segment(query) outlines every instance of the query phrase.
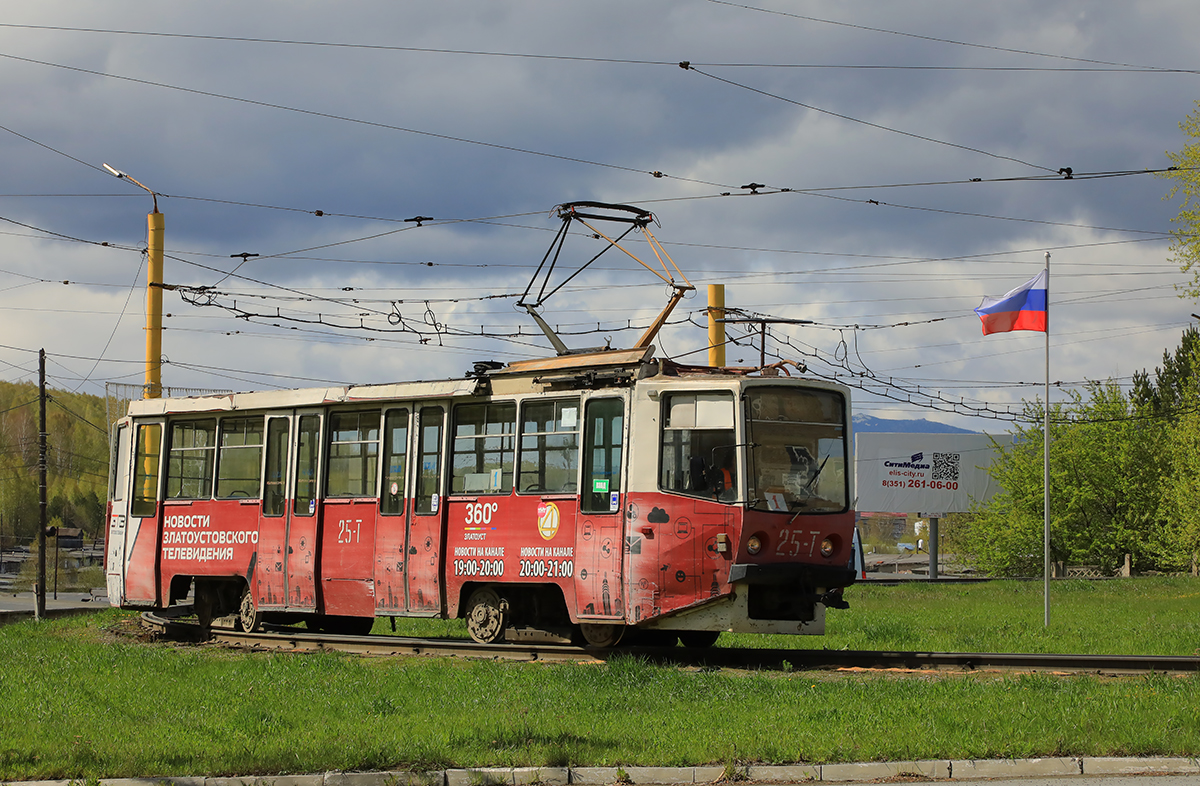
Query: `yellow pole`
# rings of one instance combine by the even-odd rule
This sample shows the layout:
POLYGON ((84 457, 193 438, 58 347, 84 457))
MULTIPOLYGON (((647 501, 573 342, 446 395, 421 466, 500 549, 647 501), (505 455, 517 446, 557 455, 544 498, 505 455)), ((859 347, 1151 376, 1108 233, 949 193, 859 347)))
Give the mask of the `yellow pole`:
POLYGON ((725 326, 723 322, 717 321, 724 318, 725 295, 723 284, 709 284, 708 289, 708 325, 709 365, 718 368, 725 366, 725 326))
POLYGON ((160 398, 162 394, 161 377, 162 337, 163 264, 165 216, 156 210, 147 216, 148 234, 148 259, 145 378, 144 387, 144 399, 160 398))

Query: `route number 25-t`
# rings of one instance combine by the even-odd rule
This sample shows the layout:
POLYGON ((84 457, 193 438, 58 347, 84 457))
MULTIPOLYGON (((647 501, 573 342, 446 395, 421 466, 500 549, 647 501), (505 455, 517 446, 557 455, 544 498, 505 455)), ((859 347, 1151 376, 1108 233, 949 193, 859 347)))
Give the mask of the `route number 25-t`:
POLYGON ((354 520, 340 520, 338 523, 338 533, 337 544, 346 544, 359 543, 360 541, 362 519, 354 520))

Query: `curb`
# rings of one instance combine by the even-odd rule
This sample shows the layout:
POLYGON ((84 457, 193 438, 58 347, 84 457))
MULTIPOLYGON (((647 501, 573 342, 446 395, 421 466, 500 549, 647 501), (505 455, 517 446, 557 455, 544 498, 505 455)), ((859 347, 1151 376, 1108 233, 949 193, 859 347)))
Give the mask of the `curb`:
MULTIPOLYGON (((634 784, 661 786, 743 781, 748 783, 861 782, 906 778, 938 780, 1042 778, 1087 775, 1165 775, 1200 774, 1200 759, 1180 757, 1082 757, 1068 758, 981 760, 937 760, 855 763, 740 766, 731 771, 722 766, 676 767, 555 767, 471 768, 424 772, 394 771, 368 772, 333 772, 304 775, 229 777, 167 777, 99 779, 102 786, 546 786, 634 784)), ((0 781, 15 786, 76 786, 83 781, 63 779, 34 781, 0 781)))

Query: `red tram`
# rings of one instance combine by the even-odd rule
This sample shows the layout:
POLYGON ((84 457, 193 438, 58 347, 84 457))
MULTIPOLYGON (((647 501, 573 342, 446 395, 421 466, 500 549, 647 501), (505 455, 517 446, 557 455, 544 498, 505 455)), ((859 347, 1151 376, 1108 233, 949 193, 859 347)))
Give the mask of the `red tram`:
POLYGON ((124 608, 164 608, 191 598, 202 624, 231 613, 250 631, 265 621, 297 622, 326 631, 367 632, 379 616, 462 617, 480 643, 574 633, 592 646, 613 646, 630 630, 654 641, 705 647, 722 631, 823 634, 825 607, 845 607, 840 590, 853 582, 849 394, 836 384, 746 371, 683 366, 651 358, 652 347, 480 366, 464 379, 134 401, 115 428, 105 570, 111 602, 124 608))

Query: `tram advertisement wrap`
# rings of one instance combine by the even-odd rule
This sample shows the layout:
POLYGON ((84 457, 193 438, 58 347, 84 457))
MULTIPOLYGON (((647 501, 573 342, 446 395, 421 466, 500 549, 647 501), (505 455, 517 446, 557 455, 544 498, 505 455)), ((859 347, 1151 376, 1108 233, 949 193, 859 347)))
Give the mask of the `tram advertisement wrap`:
POLYGON ((995 455, 996 445, 1011 445, 1011 436, 991 436, 984 434, 866 433, 855 434, 856 490, 859 510, 910 512, 933 510, 949 512, 964 512, 970 510, 972 501, 986 501, 998 489, 987 471, 995 455))
POLYGON ((219 521, 214 528, 212 517, 206 514, 191 514, 181 515, 169 514, 164 517, 162 539, 162 557, 164 561, 222 562, 234 559, 237 546, 255 548, 259 539, 258 527, 237 529, 221 528, 219 521))

